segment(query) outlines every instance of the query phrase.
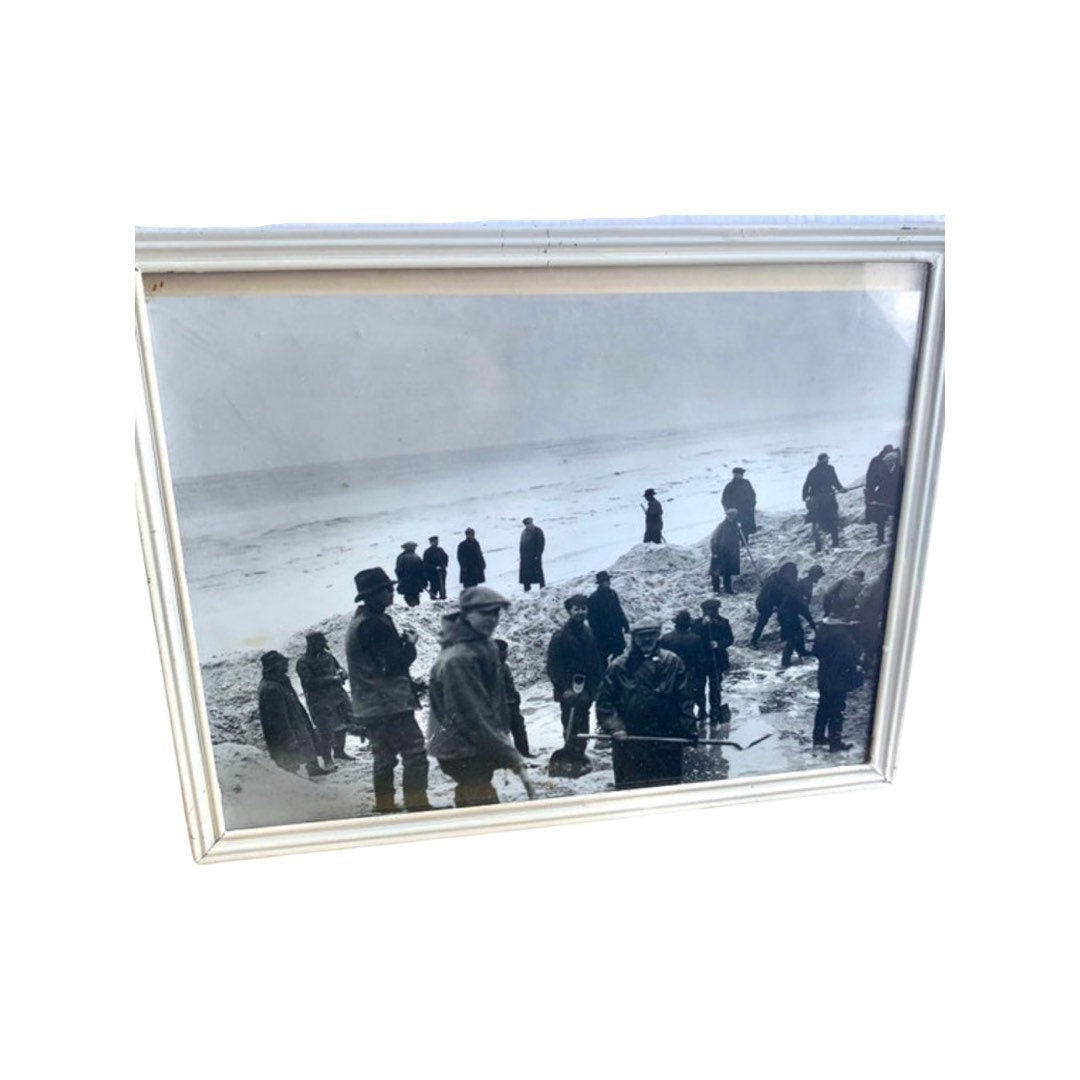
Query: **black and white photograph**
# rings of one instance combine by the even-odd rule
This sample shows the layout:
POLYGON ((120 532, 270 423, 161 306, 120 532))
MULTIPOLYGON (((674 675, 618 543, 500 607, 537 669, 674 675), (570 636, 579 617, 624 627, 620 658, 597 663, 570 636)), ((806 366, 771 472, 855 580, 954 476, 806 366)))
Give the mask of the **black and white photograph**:
POLYGON ((146 276, 148 324, 199 669, 226 829, 240 829, 446 810, 819 770, 868 760, 905 472, 925 274, 921 266, 776 267, 766 274, 728 266, 675 275, 517 271, 444 274, 296 274, 235 283, 226 275, 146 276))

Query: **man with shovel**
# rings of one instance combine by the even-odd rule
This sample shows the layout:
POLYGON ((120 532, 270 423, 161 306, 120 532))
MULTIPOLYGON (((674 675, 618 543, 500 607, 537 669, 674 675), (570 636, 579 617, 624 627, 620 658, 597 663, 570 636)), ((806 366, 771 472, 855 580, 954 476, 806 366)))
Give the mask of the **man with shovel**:
POLYGON ((662 626, 658 619, 644 618, 631 625, 631 648, 610 663, 602 680, 596 702, 599 725, 612 736, 612 755, 616 790, 681 783, 683 775, 683 753, 685 746, 697 743, 697 731, 693 701, 685 667, 676 655, 658 646, 662 626))
POLYGON ((577 776, 589 771, 590 765, 585 753, 585 742, 576 736, 588 734, 590 712, 604 669, 592 630, 587 624, 588 598, 577 593, 563 602, 570 619, 550 638, 547 654, 546 670, 553 687, 553 697, 560 705, 565 747, 555 751, 549 765, 551 775, 577 776))

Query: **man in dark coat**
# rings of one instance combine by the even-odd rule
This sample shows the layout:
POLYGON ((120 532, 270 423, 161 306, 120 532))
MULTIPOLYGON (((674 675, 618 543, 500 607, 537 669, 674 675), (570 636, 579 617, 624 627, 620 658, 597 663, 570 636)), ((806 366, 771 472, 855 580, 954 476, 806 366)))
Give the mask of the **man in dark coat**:
POLYGON ((892 573, 886 571, 860 591, 855 602, 854 611, 855 626, 854 633, 862 654, 861 665, 865 673, 876 671, 879 663, 884 634, 885 617, 892 573))
POLYGON ((731 667, 727 649, 734 644, 734 637, 729 621, 720 614, 720 601, 715 598, 709 598, 701 603, 702 616, 693 623, 692 629, 702 639, 706 654, 705 673, 708 693, 709 717, 714 725, 722 724, 725 719, 722 701, 722 675, 731 667))
POLYGON ((643 543, 663 543, 663 523, 662 504, 655 498, 655 489, 649 488, 645 490, 643 497, 646 499, 645 516, 645 530, 643 543))
POLYGON ((789 562, 783 564, 778 570, 765 576, 755 602, 758 616, 750 641, 751 647, 757 647, 761 637, 772 615, 776 613, 783 593, 783 579, 786 578, 793 584, 798 582, 798 571, 795 563, 789 562))
POLYGON ((813 746, 827 746, 830 752, 840 752, 852 749, 852 744, 843 742, 842 737, 847 694, 863 685, 863 676, 859 666, 859 649, 849 622, 831 616, 825 618, 818 627, 813 651, 819 662, 817 677, 819 701, 815 715, 813 738, 813 746))
POLYGON ((780 634, 783 644, 781 666, 785 668, 791 666, 793 654, 797 654, 800 660, 808 656, 803 628, 803 619, 812 628, 816 627, 804 593, 797 579, 792 582, 790 572, 780 579, 780 592, 777 609, 780 626, 780 634))
POLYGON ((593 632, 587 624, 588 600, 584 595, 575 594, 563 602, 570 619, 550 638, 547 653, 546 671, 553 687, 553 698, 560 706, 565 746, 571 757, 582 762, 586 761, 585 742, 576 736, 589 734, 590 713, 604 670, 593 632))
POLYGON ((367 729, 373 752, 373 781, 376 813, 394 813, 394 771, 400 756, 402 767, 402 785, 406 811, 432 810, 427 797, 428 763, 424 739, 414 715, 419 703, 409 670, 417 655, 415 630, 399 631, 387 611, 393 604, 395 582, 379 567, 360 571, 355 577, 357 609, 346 635, 346 652, 354 715, 367 729))
POLYGON ((427 584, 427 575, 422 558, 416 554, 417 542, 409 541, 402 544, 402 553, 396 558, 395 571, 398 581, 397 590, 404 598, 408 607, 419 606, 420 594, 427 584))
POLYGON ((865 571, 857 569, 833 583, 822 595, 822 611, 827 616, 831 615, 847 619, 855 608, 865 582, 865 571))
POLYGON ((738 522, 738 510, 728 509, 724 519, 713 532, 710 541, 710 575, 714 593, 719 593, 721 578, 723 579, 724 592, 730 595, 734 593, 732 586, 732 576, 740 574, 740 548, 743 541, 738 522))
POLYGON ((455 781, 455 806, 462 807, 498 803, 498 796, 492 783, 495 769, 508 768, 520 774, 524 763, 512 743, 507 687, 493 634, 509 601, 491 588, 480 586, 464 589, 459 599, 459 611, 442 618, 441 650, 433 666, 429 682, 430 705, 429 718, 430 750, 444 773, 455 781))
POLYGON ((903 470, 899 460, 899 453, 894 450, 885 455, 878 469, 874 470, 874 479, 871 485, 869 471, 866 492, 867 507, 866 516, 867 522, 875 524, 877 529, 877 541, 879 545, 885 543, 885 525, 890 517, 896 517, 899 512, 903 481, 903 470))
POLYGON ((509 714, 510 732, 515 747, 522 757, 534 757, 530 750, 526 725, 520 706, 521 698, 508 663, 508 643, 503 639, 494 639, 498 649, 509 714))
POLYGON ((733 478, 723 489, 721 500, 724 511, 735 508, 739 525, 746 537, 756 531, 755 511, 756 507, 756 493, 752 485, 744 476, 746 470, 740 466, 732 469, 733 478))
POLYGON ((689 688, 696 707, 699 721, 705 721, 708 715, 705 703, 705 691, 707 671, 711 664, 711 654, 707 651, 705 639, 693 630, 693 622, 689 610, 681 609, 674 615, 674 629, 660 638, 659 646, 677 655, 686 667, 689 688))
POLYGON ((824 570, 819 564, 814 564, 809 569, 806 574, 798 578, 797 585, 799 591, 806 603, 808 608, 812 601, 814 588, 817 582, 823 578, 825 574, 824 570))
POLYGON ((457 551, 457 559, 460 570, 460 583, 463 588, 470 588, 485 582, 485 575, 486 563, 479 543, 475 538, 475 530, 471 528, 465 528, 465 539, 458 544, 457 551))
POLYGON ((595 578, 597 589, 588 597, 588 622, 591 627, 604 667, 612 657, 622 654, 626 646, 624 633, 629 631, 629 623, 623 610, 617 593, 610 586, 610 574, 606 571, 599 571, 595 578))
POLYGON ((261 656, 262 676, 258 692, 259 715, 264 737, 270 756, 278 766, 287 771, 295 773, 303 763, 310 777, 326 775, 335 769, 320 767, 317 759, 316 732, 288 677, 288 659, 280 653, 272 650, 261 656))
POLYGON ((426 576, 429 595, 432 599, 446 599, 446 581, 449 559, 447 553, 439 545, 439 536, 430 536, 429 541, 429 546, 423 553, 422 560, 426 576))
POLYGON ((830 465, 827 453, 822 453, 818 455, 817 463, 809 472, 803 486, 802 497, 807 506, 807 519, 811 522, 816 551, 820 551, 823 545, 821 530, 827 531, 831 535, 834 547, 839 546, 839 510, 834 492, 847 491, 840 483, 834 468, 830 465))
POLYGON ((543 531, 535 525, 531 517, 525 517, 523 521, 523 528, 519 544, 519 581, 523 586, 525 592, 530 591, 532 584, 537 584, 543 589, 545 582, 542 561, 545 539, 543 531))
POLYGON ((892 453, 894 449, 891 444, 886 444, 880 452, 870 460, 867 467, 864 488, 864 500, 866 504, 866 524, 872 524, 873 520, 870 512, 871 492, 877 479, 878 474, 884 465, 884 460, 887 454, 892 453))
POLYGON ((661 625, 659 620, 647 618, 632 624, 630 649, 610 663, 601 682, 596 704, 599 724, 612 738, 612 755, 616 790, 681 783, 683 774, 683 751, 687 743, 696 743, 697 735, 693 702, 684 665, 675 654, 659 647, 661 625), (674 739, 678 742, 654 741, 650 739, 674 739))
POLYGON ((349 697, 342 686, 347 676, 335 657, 329 652, 325 635, 317 630, 306 635, 306 654, 297 661, 296 668, 305 696, 309 713, 319 738, 319 753, 328 764, 333 757, 342 762, 355 759, 345 751, 346 728, 355 722, 349 697))

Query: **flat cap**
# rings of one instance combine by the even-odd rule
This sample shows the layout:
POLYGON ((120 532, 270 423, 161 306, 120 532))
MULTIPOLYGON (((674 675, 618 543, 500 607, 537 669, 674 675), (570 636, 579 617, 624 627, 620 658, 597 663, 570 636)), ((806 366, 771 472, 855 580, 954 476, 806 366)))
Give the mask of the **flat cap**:
POLYGON ((507 609, 511 602, 495 590, 486 586, 481 585, 467 588, 461 592, 458 602, 459 609, 463 611, 477 608, 497 606, 507 609))

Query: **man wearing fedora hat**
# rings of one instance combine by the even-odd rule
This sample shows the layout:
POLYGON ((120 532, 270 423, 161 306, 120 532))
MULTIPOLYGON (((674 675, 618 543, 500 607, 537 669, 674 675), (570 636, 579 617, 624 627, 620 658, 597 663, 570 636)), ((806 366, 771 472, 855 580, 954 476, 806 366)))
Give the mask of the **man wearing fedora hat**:
POLYGON ((519 773, 524 762, 512 743, 510 705, 499 650, 492 638, 503 613, 509 606, 509 600, 487 586, 474 586, 461 591, 458 611, 444 617, 441 638, 442 648, 432 668, 429 681, 430 706, 429 715, 430 751, 444 773, 455 781, 455 807, 492 804, 499 801, 492 780, 496 769, 507 768, 519 773))
POLYGON ((724 487, 721 497, 722 506, 725 510, 736 509, 738 523, 744 535, 748 536, 757 530, 755 518, 756 502, 756 493, 749 480, 744 479, 746 470, 742 467, 735 467, 732 471, 732 480, 724 487))
POLYGON ((395 583, 380 566, 358 572, 355 577, 358 607, 346 635, 346 652, 354 714, 367 729, 373 752, 373 781, 376 813, 394 813, 394 772, 399 756, 402 764, 402 783, 406 811, 432 810, 427 797, 428 762, 423 735, 414 717, 418 702, 408 670, 417 657, 415 630, 398 631, 387 610, 393 603, 395 583))
POLYGON ((324 769, 318 765, 316 744, 317 734, 288 676, 288 659, 279 652, 272 650, 261 656, 262 675, 258 695, 260 720, 269 755, 280 768, 295 773, 303 763, 310 777, 320 776, 335 771, 333 766, 324 769))
POLYGON ((611 661, 602 680, 596 703, 599 725, 612 736, 612 757, 616 790, 681 783, 683 774, 683 751, 686 745, 697 742, 697 730, 693 702, 684 665, 675 654, 659 647, 661 624, 659 619, 643 618, 631 625, 631 645, 629 651, 611 661))
POLYGON ((662 505, 656 497, 655 489, 650 487, 646 489, 643 496, 646 500, 645 515, 645 530, 643 543, 663 543, 663 522, 662 505))
POLYGON ((602 663, 605 667, 611 658, 622 653, 627 645, 623 634, 629 632, 629 622, 624 612, 618 595, 611 586, 611 575, 606 571, 600 571, 595 575, 596 589, 588 598, 588 623, 593 632, 602 663))

